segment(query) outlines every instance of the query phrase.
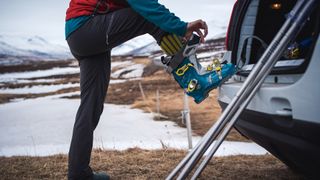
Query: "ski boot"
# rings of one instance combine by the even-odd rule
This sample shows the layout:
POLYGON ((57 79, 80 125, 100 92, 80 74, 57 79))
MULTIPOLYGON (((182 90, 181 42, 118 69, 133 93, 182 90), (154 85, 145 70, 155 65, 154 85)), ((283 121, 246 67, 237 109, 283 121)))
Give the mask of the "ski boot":
POLYGON ((229 79, 236 71, 235 65, 228 63, 221 63, 217 59, 213 61, 213 63, 206 68, 202 67, 198 61, 196 55, 196 47, 199 45, 200 39, 197 35, 193 35, 187 43, 183 44, 179 37, 170 34, 163 37, 160 43, 161 49, 169 56, 161 58, 162 63, 166 65, 167 69, 167 72, 171 73, 180 86, 184 89, 187 94, 195 99, 193 100, 198 104, 208 97, 208 94, 211 90, 216 88, 229 79))

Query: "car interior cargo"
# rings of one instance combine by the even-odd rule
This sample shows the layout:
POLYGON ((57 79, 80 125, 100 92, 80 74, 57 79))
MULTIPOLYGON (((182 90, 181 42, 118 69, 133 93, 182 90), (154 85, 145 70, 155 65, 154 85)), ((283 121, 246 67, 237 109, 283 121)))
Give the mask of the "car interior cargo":
MULTIPOLYGON (((281 27, 295 4, 297 0, 254 0, 250 1, 238 1, 238 6, 233 14, 232 22, 230 24, 231 28, 229 29, 227 45, 228 49, 232 52, 232 61, 244 70, 239 74, 246 76, 252 68, 251 65, 256 63, 281 27)), ((320 18, 319 17, 320 9, 314 11, 303 27, 296 39, 292 40, 291 44, 284 53, 272 72, 272 74, 292 74, 303 73, 308 65, 311 56, 319 33, 320 18)))

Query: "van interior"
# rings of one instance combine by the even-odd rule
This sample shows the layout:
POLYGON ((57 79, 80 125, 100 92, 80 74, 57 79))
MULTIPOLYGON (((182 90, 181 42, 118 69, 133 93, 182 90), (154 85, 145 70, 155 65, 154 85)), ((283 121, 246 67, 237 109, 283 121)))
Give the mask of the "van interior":
MULTIPOLYGON (((259 59, 284 23, 286 19, 296 2, 296 0, 254 0, 250 1, 243 17, 240 21, 241 25, 238 31, 238 44, 235 49, 231 50, 235 53, 236 63, 239 67, 243 67, 255 64, 259 59)), ((318 6, 317 8, 303 26, 300 32, 294 40, 290 43, 277 64, 271 73, 272 74, 300 74, 304 72, 308 65, 309 60, 311 57, 319 32, 320 17, 319 19, 320 10, 318 6)), ((252 65, 251 68, 243 68, 238 74, 246 76, 252 68, 252 65)))

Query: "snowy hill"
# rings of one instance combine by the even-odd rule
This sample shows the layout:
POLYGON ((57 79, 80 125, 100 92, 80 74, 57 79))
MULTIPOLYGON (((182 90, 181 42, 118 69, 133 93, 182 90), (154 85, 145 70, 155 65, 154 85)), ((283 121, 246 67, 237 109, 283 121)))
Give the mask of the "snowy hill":
MULTIPOLYGON (((155 41, 150 35, 142 35, 122 44, 117 47, 113 48, 112 53, 112 55, 141 55, 147 53, 147 54, 153 51, 155 49, 153 48, 149 48, 150 45, 156 42, 155 41), (144 49, 142 53, 141 51, 141 54, 139 49, 144 49), (135 52, 136 51, 138 52, 135 52)), ((157 46, 156 48, 158 48, 157 46)))
MULTIPOLYGON (((13 64, 19 64, 24 63, 28 61, 39 60, 56 60, 72 58, 72 56, 67 46, 60 45, 54 44, 43 38, 44 37, 36 36, 10 35, 0 34, 0 65, 13 64)), ((112 55, 125 55, 142 56, 146 56, 150 55, 154 52, 159 51, 160 49, 155 40, 149 35, 142 35, 120 45, 112 50, 112 55)), ((209 28, 209 34, 207 40, 220 38, 225 36, 227 29, 227 22, 226 18, 212 17, 213 18, 211 21, 207 21, 209 28)))
POLYGON ((19 35, 0 35, 0 64, 10 64, 23 63, 24 60, 54 60, 67 59, 72 57, 70 53, 68 48, 63 46, 54 44, 49 42, 43 38, 39 36, 34 36, 30 37, 19 35))
MULTIPOLYGON (((143 35, 143 36, 138 37, 131 40, 117 47, 112 50, 112 55, 124 55, 143 56, 147 56, 152 54, 152 52, 155 52, 160 50, 160 48, 157 43, 151 36, 147 35, 143 35)), ((216 21, 211 21, 208 23, 209 29, 216 33, 212 33, 207 36, 206 41, 208 41, 225 37, 226 35, 227 28, 225 24, 214 22, 216 21)))
POLYGON ((161 50, 159 46, 156 41, 154 41, 141 47, 136 48, 127 53, 127 54, 131 54, 137 56, 148 56, 152 54, 154 52, 161 50))
MULTIPOLYGON (((51 59, 62 59, 72 57, 64 40, 64 35, 63 31, 65 24, 63 20, 67 6, 68 8, 68 2, 62 3, 54 3, 49 6, 44 6, 40 10, 44 12, 39 14, 37 6, 29 6, 27 7, 20 3, 16 8, 20 8, 22 11, 16 11, 12 15, 12 10, 5 11, 12 8, 4 6, 2 13, 3 20, 0 27, 0 64, 7 63, 11 64, 24 62, 28 60, 51 59), (27 35, 12 36, 8 36, 8 34, 20 34, 22 33, 27 35), (27 11, 28 17, 20 21, 27 11), (35 28, 41 22, 41 28, 35 28), (54 44, 52 42, 57 42, 63 46, 54 44), (13 22, 20 22, 18 23, 11 23, 13 22), (36 34, 41 36, 34 36, 36 34)), ((182 1, 162 0, 158 1, 164 5, 184 21, 188 22, 193 21, 198 19, 202 19, 206 21, 209 27, 209 33, 207 39, 211 39, 219 34, 225 34, 231 13, 232 8, 236 0, 203 0, 199 1, 187 0, 182 1)), ((148 35, 136 38, 113 49, 112 55, 147 55, 151 51, 159 49, 152 37, 148 35)), ((48 1, 42 1, 47 3, 48 1)))
MULTIPOLYGON (((206 39, 207 40, 217 39, 225 37, 227 31, 227 27, 230 19, 231 13, 232 8, 236 0, 213 0, 202 0, 195 4, 195 1, 189 0, 185 0, 182 9, 180 1, 163 0, 158 0, 162 3, 183 20, 189 22, 198 19, 202 19, 206 21, 209 29, 209 33, 206 39)), ((154 39, 149 35, 143 35, 127 42, 117 47, 112 50, 112 55, 133 55, 137 56, 146 55, 150 55, 151 52, 160 50, 160 49, 154 39)))

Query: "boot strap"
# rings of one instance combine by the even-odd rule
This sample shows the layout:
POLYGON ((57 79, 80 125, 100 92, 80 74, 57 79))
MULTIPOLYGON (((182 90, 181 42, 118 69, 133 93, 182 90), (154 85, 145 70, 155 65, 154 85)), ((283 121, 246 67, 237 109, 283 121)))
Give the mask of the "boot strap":
POLYGON ((161 57, 161 60, 163 64, 167 66, 166 69, 166 70, 168 73, 172 73, 173 71, 174 70, 183 62, 184 58, 183 54, 184 53, 180 52, 178 53, 174 56, 172 58, 166 57, 161 57))

